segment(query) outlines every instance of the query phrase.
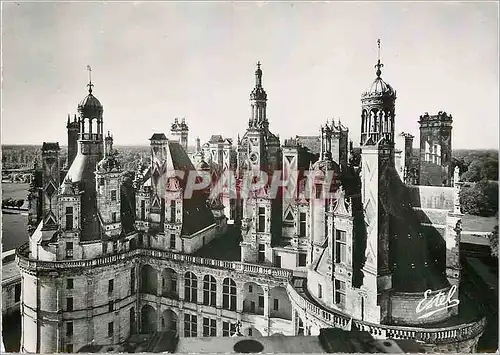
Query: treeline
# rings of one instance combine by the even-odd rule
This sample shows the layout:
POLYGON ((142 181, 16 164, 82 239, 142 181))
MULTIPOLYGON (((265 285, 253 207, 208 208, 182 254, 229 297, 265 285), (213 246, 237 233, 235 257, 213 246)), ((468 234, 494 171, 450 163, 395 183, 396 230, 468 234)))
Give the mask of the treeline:
POLYGON ((23 205, 25 200, 23 199, 15 199, 10 198, 2 200, 2 208, 21 208, 23 205))
POLYGON ((460 201, 463 214, 464 213, 481 216, 488 217, 496 215, 498 211, 498 151, 490 150, 461 150, 454 151, 452 160, 453 167, 458 166, 461 174, 460 178, 462 182, 470 183, 464 185, 460 194, 460 201))

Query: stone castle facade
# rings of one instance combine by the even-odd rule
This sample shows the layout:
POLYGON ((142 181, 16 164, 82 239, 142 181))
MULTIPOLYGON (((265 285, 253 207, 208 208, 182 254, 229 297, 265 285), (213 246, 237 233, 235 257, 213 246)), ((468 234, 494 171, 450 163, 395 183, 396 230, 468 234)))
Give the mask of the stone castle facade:
MULTIPOLYGON (((353 148, 345 123, 330 121, 321 127, 319 136, 296 136, 283 142, 271 131, 266 112, 268 98, 263 86, 260 62, 255 73, 255 85, 250 95, 251 112, 247 130, 237 142, 215 135, 204 146, 198 140, 195 154, 187 155, 188 127, 184 120, 173 122, 170 139, 162 132, 150 137, 150 161, 141 161, 132 179, 126 177, 114 148, 112 135, 103 133, 104 107, 93 94, 90 82, 88 95, 78 104, 78 114, 68 124, 68 166, 59 166, 59 144, 43 143, 41 169, 37 172, 30 191, 30 242, 16 250, 22 277, 22 352, 73 352, 88 344, 122 344, 131 334, 176 331, 180 337, 233 335, 238 321, 245 336, 298 335, 317 335, 321 328, 332 327, 365 329, 378 338, 417 339, 427 351, 473 352, 484 327, 484 320, 464 309, 470 305, 460 292, 459 242, 461 213, 458 198, 460 187, 457 171, 451 175, 451 117, 441 112, 437 117, 421 117, 421 134, 432 149, 422 151, 424 161, 439 166, 439 181, 429 180, 431 186, 414 185, 416 173, 410 169, 413 135, 396 135, 396 91, 382 79, 379 60, 375 80, 361 98, 361 148, 353 148), (196 191, 186 197, 187 180, 180 177, 174 171, 203 171, 228 184, 240 185, 249 170, 280 177, 282 184, 275 195, 270 180, 244 198, 224 192, 209 196, 210 188, 196 191), (448 305, 461 303, 420 318, 419 305, 428 289, 427 295, 449 294, 448 305), (237 244, 232 258, 212 257, 211 245, 225 239, 219 248, 237 244)), ((432 175, 425 164, 420 165, 420 179, 432 175)))

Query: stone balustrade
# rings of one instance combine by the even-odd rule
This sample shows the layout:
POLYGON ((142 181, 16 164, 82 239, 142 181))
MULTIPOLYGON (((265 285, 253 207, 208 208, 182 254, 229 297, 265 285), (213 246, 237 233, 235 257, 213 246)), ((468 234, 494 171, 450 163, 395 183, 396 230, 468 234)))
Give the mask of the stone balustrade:
MULTIPOLYGON (((438 344, 446 344, 473 338, 483 332, 486 325, 485 317, 472 322, 444 328, 427 328, 396 326, 369 323, 364 321, 352 319, 352 325, 362 331, 366 331, 375 336, 380 337, 396 339, 405 339, 421 341, 425 343, 438 344)), ((289 283, 287 289, 292 305, 305 311, 309 316, 313 316, 318 320, 326 327, 345 328, 351 320, 349 316, 331 312, 321 308, 311 302, 298 293, 296 289, 289 283)))
MULTIPOLYGON (((308 315, 313 317, 325 327, 347 328, 351 319, 347 314, 335 313, 318 306, 302 296, 291 283, 293 271, 281 268, 230 261, 198 257, 166 251, 145 249, 137 249, 122 253, 92 259, 55 261, 40 261, 29 258, 29 247, 27 243, 17 249, 16 254, 19 267, 29 272, 43 271, 47 272, 75 268, 91 268, 114 264, 121 261, 138 257, 151 257, 166 260, 170 260, 221 269, 230 270, 251 275, 266 275, 282 281, 287 282, 287 291, 293 307, 304 310, 308 315)), ((410 339, 435 344, 444 344, 473 338, 483 332, 486 324, 485 317, 472 322, 444 328, 427 328, 396 326, 369 323, 364 321, 352 319, 352 325, 377 337, 397 339, 410 339)))
POLYGON ((293 272, 291 270, 267 266, 251 264, 234 261, 221 260, 199 257, 176 253, 168 251, 145 249, 137 249, 117 254, 90 259, 76 260, 50 261, 42 261, 29 258, 29 244, 27 243, 17 249, 16 254, 19 267, 29 272, 46 271, 46 272, 76 268, 93 268, 112 264, 137 257, 150 257, 165 260, 170 260, 197 265, 234 271, 251 275, 266 275, 285 282, 291 280, 293 272))

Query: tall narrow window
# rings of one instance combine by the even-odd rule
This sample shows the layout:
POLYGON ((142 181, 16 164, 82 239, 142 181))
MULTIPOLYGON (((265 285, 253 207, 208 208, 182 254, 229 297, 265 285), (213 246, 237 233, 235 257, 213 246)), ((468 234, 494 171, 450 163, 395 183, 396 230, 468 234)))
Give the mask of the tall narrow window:
POLYGON ((197 277, 191 272, 187 272, 185 275, 185 301, 195 303, 197 302, 197 277))
POLYGON ((73 257, 73 242, 66 242, 66 258, 68 259, 72 259, 73 257))
POLYGON ((140 218, 143 222, 145 219, 145 200, 141 200, 140 214, 141 218, 140 218))
POLYGON ((170 249, 176 249, 176 235, 174 234, 170 234, 170 249))
POLYGON ((210 275, 206 275, 204 276, 203 285, 203 304, 206 305, 215 307, 216 305, 216 281, 214 277, 210 275))
POLYGON ((339 280, 335 280, 335 303, 341 306, 345 306, 346 290, 345 282, 339 280))
POLYGON ((197 335, 197 316, 186 313, 184 315, 184 336, 187 337, 196 337, 197 335))
POLYGON ((108 294, 112 294, 114 290, 114 280, 112 279, 108 281, 108 294))
POLYGON ((66 207, 66 212, 65 216, 66 222, 66 230, 73 230, 73 207, 66 207))
POLYGON ((265 245, 263 244, 259 244, 258 249, 258 262, 264 262, 265 258, 265 245))
POLYGON ((222 304, 223 309, 234 310, 232 311, 236 310, 236 286, 235 282, 231 279, 226 277, 223 281, 223 306, 222 304))
POLYGON ((296 317, 296 325, 297 335, 304 335, 304 325, 302 320, 297 314, 296 317))
POLYGON ((275 263, 274 261, 275 267, 281 268, 281 256, 277 255, 275 255, 275 263))
POLYGON ((322 285, 320 284, 318 284, 318 298, 320 298, 321 300, 322 296, 322 285))
POLYGON ((111 201, 116 201, 117 199, 117 191, 115 190, 111 190, 111 201))
POLYGON ((114 322, 109 322, 108 325, 108 337, 112 337, 114 334, 114 322))
POLYGON ((307 263, 307 254, 303 253, 300 253, 298 256, 298 266, 301 267, 305 267, 307 263))
POLYGON ((14 289, 14 302, 16 303, 20 301, 21 297, 21 283, 16 283, 14 289))
POLYGON ((116 212, 112 212, 112 223, 116 223, 117 221, 117 214, 116 212))
POLYGON ((66 322, 66 336, 72 336, 73 334, 73 322, 66 322))
POLYGON ((265 209, 264 207, 259 207, 258 212, 258 231, 261 232, 265 232, 266 228, 266 223, 265 225, 266 220, 265 209))
POLYGON ((72 297, 68 297, 66 300, 66 310, 69 311, 73 311, 73 299, 72 297))
POLYGON ((299 216, 299 237, 305 237, 306 235, 306 214, 305 212, 301 212, 299 216))
POLYGON ((176 221, 176 202, 175 200, 171 200, 170 209, 170 221, 171 223, 175 223, 176 221))
POLYGON ((264 308, 264 296, 260 295, 259 297, 258 295, 258 307, 260 308, 264 308))
POLYGON ((322 194, 322 188, 321 184, 315 184, 315 195, 316 199, 320 199, 322 194))
POLYGON ((72 278, 68 278, 67 280, 67 284, 66 289, 71 290, 69 289, 73 289, 74 285, 73 279, 72 278))
POLYGON ((279 309, 279 300, 277 299, 273 299, 273 309, 274 311, 278 311, 279 309))
POLYGON ((346 232, 341 230, 336 230, 336 234, 335 253, 335 262, 338 263, 345 263, 346 261, 346 232))

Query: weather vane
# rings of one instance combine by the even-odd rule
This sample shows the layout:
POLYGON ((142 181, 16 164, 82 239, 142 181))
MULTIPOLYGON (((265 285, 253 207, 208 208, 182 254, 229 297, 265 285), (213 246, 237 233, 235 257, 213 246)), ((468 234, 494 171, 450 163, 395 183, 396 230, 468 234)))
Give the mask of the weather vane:
POLYGON ((92 91, 92 87, 94 86, 91 81, 91 74, 92 70, 90 65, 87 65, 87 70, 89 73, 89 84, 86 85, 89 87, 89 92, 91 95, 92 91))
POLYGON ((383 66, 380 61, 380 39, 377 40, 378 54, 378 61, 376 65, 375 64, 375 68, 377 68, 377 72, 376 73, 377 77, 380 77, 381 73, 381 69, 383 66))

